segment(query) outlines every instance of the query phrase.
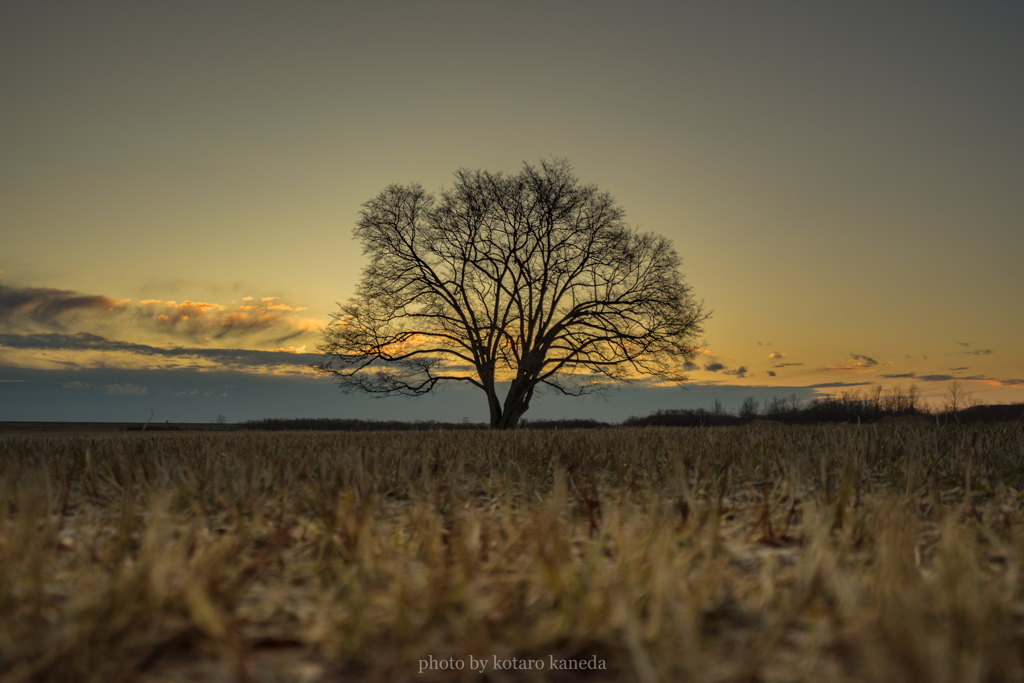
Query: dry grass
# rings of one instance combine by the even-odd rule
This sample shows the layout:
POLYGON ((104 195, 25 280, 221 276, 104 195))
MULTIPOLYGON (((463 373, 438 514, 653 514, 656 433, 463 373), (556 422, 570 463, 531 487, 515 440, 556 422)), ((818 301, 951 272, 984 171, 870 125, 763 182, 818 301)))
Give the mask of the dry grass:
POLYGON ((847 680, 1024 681, 1024 512, 1024 437, 1018 425, 963 428, 858 426, 489 433, 232 434, 24 437, 0 438, 0 680, 98 681, 541 680, 738 681, 847 680), (486 674, 420 669, 420 659, 487 660, 486 674), (543 671, 493 671, 493 658, 544 661, 543 671), (605 663, 598 672, 550 671, 551 659, 605 663))

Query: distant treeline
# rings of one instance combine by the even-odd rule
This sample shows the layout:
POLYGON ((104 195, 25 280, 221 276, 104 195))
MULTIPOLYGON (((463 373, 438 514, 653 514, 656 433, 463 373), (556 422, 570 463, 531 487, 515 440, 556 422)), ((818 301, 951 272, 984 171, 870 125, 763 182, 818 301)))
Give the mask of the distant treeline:
POLYGON ((956 421, 962 423, 1001 422, 1024 422, 1024 404, 1000 404, 998 405, 978 405, 967 408, 954 414, 948 413, 940 413, 940 419, 944 421, 956 421))
MULTIPOLYGON (((1024 404, 1002 405, 967 405, 956 410, 931 411, 922 403, 916 385, 905 390, 898 386, 885 390, 876 386, 866 393, 855 390, 807 401, 799 400, 795 395, 788 398, 773 397, 762 405, 752 397, 745 400, 737 413, 727 412, 717 399, 711 409, 665 409, 643 417, 629 417, 622 426, 719 426, 742 425, 758 419, 775 421, 786 424, 855 423, 873 423, 891 417, 917 416, 941 423, 962 423, 1024 421, 1024 404)), ((487 423, 423 421, 409 422, 318 418, 253 420, 238 425, 242 429, 277 431, 295 430, 312 431, 405 431, 428 430, 482 430, 488 428, 487 423)), ((584 429, 613 427, 608 423, 590 419, 540 420, 524 420, 520 424, 521 429, 584 429)))
POLYGON ((865 394, 858 391, 851 391, 806 402, 798 400, 795 396, 788 399, 774 397, 762 407, 752 398, 746 399, 737 414, 725 412, 717 401, 712 409, 679 409, 661 410, 644 417, 630 417, 623 424, 633 426, 721 426, 745 424, 757 419, 775 421, 785 424, 852 423, 874 423, 891 417, 918 416, 942 423, 962 423, 1024 421, 1024 404, 1002 405, 971 405, 959 410, 931 411, 921 404, 917 388, 913 385, 907 390, 895 387, 886 392, 877 387, 865 394))
MULTIPOLYGON (((406 422, 390 420, 386 421, 347 419, 312 418, 297 418, 293 419, 268 419, 247 421, 238 425, 243 429, 274 431, 389 431, 446 430, 481 430, 488 429, 488 425, 484 423, 424 421, 406 422)), ((607 427, 612 426, 607 423, 589 419, 568 419, 564 420, 522 421, 520 426, 524 429, 582 429, 607 427)))
POLYGON ((274 431, 406 431, 442 429, 479 429, 479 425, 463 423, 446 423, 415 421, 417 422, 405 422, 392 420, 384 421, 349 419, 315 418, 294 418, 292 419, 267 419, 246 421, 240 425, 243 429, 274 431))

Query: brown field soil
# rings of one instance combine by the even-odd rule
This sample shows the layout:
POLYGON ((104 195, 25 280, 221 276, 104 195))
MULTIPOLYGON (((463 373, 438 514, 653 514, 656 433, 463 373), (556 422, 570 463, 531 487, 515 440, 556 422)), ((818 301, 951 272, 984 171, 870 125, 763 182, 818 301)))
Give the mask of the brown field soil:
POLYGON ((1024 681, 1024 433, 1018 424, 961 427, 856 425, 807 427, 485 432, 0 434, 0 682, 16 681, 779 681, 1024 681), (494 661, 532 669, 494 670, 494 661), (483 674, 468 668, 485 660, 483 674))

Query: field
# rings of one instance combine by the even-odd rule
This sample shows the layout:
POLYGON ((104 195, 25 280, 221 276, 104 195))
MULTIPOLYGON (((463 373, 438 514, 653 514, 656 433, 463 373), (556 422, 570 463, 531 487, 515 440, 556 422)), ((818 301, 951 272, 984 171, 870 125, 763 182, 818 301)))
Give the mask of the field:
POLYGON ((0 436, 0 681, 642 681, 1024 681, 1024 434, 1019 424, 969 426, 870 426, 663 428, 568 431, 348 433, 150 433, 0 436))

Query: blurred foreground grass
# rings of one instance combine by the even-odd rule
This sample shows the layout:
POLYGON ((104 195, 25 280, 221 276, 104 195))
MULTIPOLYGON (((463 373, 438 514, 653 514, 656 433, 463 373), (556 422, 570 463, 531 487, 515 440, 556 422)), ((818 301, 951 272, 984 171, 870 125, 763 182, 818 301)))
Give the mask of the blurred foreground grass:
POLYGON ((0 437, 0 681, 347 681, 524 680, 751 681, 831 680, 1024 681, 1024 433, 1018 424, 965 427, 856 426, 427 433, 231 433, 0 437), (494 671, 493 660, 541 661, 541 669, 494 671), (599 671, 550 670, 555 662, 604 664, 599 671), (429 657, 465 667, 461 670, 421 669, 429 657), (470 657, 488 663, 483 674, 469 672, 470 657))

